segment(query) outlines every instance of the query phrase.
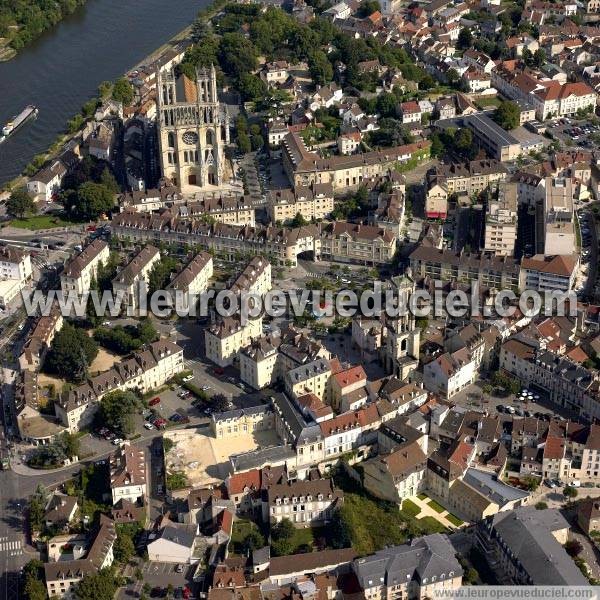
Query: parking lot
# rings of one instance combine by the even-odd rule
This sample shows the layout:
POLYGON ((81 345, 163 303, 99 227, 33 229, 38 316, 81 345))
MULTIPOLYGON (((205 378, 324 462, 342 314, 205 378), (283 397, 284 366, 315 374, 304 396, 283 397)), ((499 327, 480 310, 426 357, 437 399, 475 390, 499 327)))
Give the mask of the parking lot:
MULTIPOLYGON (((118 597, 122 600, 140 597, 146 584, 151 589, 148 595, 152 598, 166 597, 170 586, 172 586, 174 598, 193 598, 197 597, 199 585, 192 580, 195 569, 194 565, 185 565, 183 572, 177 573, 177 563, 146 562, 139 565, 142 575, 142 579, 120 589, 118 597), (183 591, 187 588, 187 592, 183 591)), ((135 569, 129 567, 128 571, 130 575, 135 569)))
POLYGON ((548 125, 547 131, 555 138, 566 144, 568 146, 591 150, 597 146, 598 135, 600 135, 600 126, 593 123, 586 119, 580 119, 562 118, 548 125))

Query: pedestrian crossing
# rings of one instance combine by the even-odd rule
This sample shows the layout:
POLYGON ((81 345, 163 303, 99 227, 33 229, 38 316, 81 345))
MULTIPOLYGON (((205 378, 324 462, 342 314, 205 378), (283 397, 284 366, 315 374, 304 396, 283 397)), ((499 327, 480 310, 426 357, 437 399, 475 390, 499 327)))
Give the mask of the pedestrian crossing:
POLYGON ((23 554, 22 543, 20 540, 11 540, 7 537, 0 537, 0 553, 5 553, 10 556, 19 556, 23 554))

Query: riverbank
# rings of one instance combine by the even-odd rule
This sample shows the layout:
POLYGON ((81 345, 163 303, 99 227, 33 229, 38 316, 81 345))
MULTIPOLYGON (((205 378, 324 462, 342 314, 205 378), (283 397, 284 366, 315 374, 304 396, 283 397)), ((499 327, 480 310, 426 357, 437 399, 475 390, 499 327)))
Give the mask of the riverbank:
MULTIPOLYGON (((124 74, 142 66, 153 63, 164 54, 187 40, 191 40, 193 26, 197 19, 207 22, 212 18, 228 4, 229 0, 216 0, 200 11, 192 22, 170 38, 164 43, 153 50, 143 58, 137 61, 126 70, 124 74)), ((58 157, 69 143, 80 134, 85 124, 90 119, 85 119, 79 129, 72 133, 64 132, 59 135, 46 151, 38 154, 24 168, 23 172, 3 185, 1 189, 6 192, 22 186, 26 184, 28 176, 26 172, 32 164, 40 166, 58 157)), ((104 100, 99 96, 89 98, 88 102, 95 99, 99 101, 104 100)))
POLYGON ((12 22, 7 28, 7 37, 0 38, 0 62, 6 62, 17 56, 18 50, 26 47, 37 40, 41 35, 55 27, 65 19, 84 7, 88 0, 72 0, 70 4, 63 2, 50 6, 45 10, 39 6, 32 7, 29 2, 19 2, 18 0, 13 3, 13 15, 9 17, 12 22), (58 7, 59 13, 55 12, 58 7), (33 14, 34 9, 38 12, 33 14))

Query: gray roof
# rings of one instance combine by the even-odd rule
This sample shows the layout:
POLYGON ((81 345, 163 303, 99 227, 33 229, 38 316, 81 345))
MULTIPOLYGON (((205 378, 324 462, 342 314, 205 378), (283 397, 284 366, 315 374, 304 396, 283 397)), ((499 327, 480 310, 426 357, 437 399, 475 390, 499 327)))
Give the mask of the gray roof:
POLYGON ((468 468, 462 480, 501 508, 507 504, 516 500, 528 498, 529 493, 504 483, 497 478, 496 474, 491 472, 478 470, 474 468, 468 468))
POLYGON ((267 404, 260 405, 227 411, 218 413, 213 413, 212 418, 215 422, 224 421, 231 419, 236 419, 241 417, 244 415, 258 415, 265 414, 272 412, 272 408, 267 404))
POLYGON ((280 417, 286 424, 295 444, 303 444, 311 441, 315 441, 322 438, 320 426, 314 421, 306 419, 304 415, 296 408, 286 395, 282 393, 277 393, 272 398, 273 406, 280 417))
POLYGON ((270 558, 270 546, 266 546, 262 548, 254 549, 252 553, 252 564, 255 566, 264 564, 269 562, 270 558))
POLYGON ((233 468, 233 472, 241 472, 261 467, 265 465, 275 466, 284 463, 288 460, 295 458, 296 454, 291 446, 274 446, 229 456, 233 468))
POLYGON ((196 535, 196 526, 192 525, 175 524, 165 526, 161 532, 160 539, 167 540, 185 547, 191 548, 193 547, 196 535))
POLYGON ((388 586, 403 584, 410 580, 415 580, 426 584, 434 575, 438 581, 462 575, 462 568, 455 556, 455 552, 447 536, 440 534, 433 534, 420 538, 413 539, 410 544, 387 548, 369 556, 355 560, 353 564, 353 568, 362 589, 378 586, 384 583, 388 586))
POLYGON ((513 555, 513 559, 520 563, 534 585, 588 585, 587 580, 551 532, 570 527, 559 511, 554 509, 538 510, 533 507, 523 507, 512 511, 497 513, 492 519, 492 525, 496 533, 513 555))
POLYGON ((300 366, 288 371, 287 375, 290 381, 294 384, 311 379, 311 378, 331 370, 329 363, 326 359, 321 358, 300 366))

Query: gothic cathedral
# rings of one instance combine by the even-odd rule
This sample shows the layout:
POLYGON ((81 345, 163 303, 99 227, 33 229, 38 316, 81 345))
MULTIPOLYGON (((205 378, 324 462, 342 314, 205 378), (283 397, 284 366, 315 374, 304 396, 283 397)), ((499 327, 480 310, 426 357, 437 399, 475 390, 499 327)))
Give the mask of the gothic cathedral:
POLYGON ((157 72, 157 93, 160 153, 162 175, 172 180, 184 193, 213 189, 223 183, 225 162, 224 146, 229 143, 229 120, 226 110, 222 116, 218 98, 215 68, 197 69, 195 82, 184 76, 176 77, 174 68, 157 72))

